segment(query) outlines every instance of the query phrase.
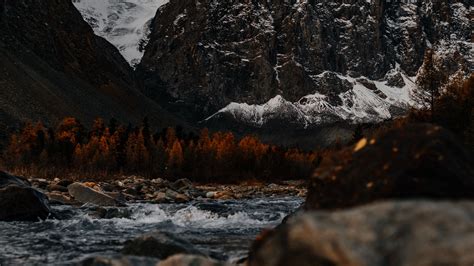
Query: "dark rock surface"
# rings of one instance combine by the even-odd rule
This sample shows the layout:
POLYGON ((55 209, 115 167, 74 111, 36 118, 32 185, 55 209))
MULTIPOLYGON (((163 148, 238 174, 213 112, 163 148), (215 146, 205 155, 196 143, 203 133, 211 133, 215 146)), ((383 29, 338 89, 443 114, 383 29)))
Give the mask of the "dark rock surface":
POLYGON ((30 186, 29 183, 21 178, 14 176, 8 174, 0 171, 0 221, 37 221, 40 219, 46 219, 49 215, 51 211, 49 206, 47 197, 42 193, 30 186))
POLYGON ((305 205, 305 209, 322 209, 343 208, 355 205, 363 204, 377 200, 393 198, 418 198, 459 199, 474 198, 474 163, 470 154, 463 147, 452 133, 438 126, 427 124, 410 124, 403 127, 391 130, 380 137, 370 139, 363 139, 353 147, 326 156, 310 181, 307 199, 305 205))
MULTIPOLYGON (((446 71, 453 74, 461 64, 473 65, 470 49, 472 26, 469 22, 469 1, 454 0, 446 1, 412 1, 364 1, 360 0, 344 1, 274 1, 270 3, 262 0, 250 1, 213 1, 175 0, 160 8, 153 23, 150 40, 141 63, 138 68, 138 74, 145 83, 144 93, 184 116, 195 120, 205 118, 231 102, 244 102, 250 104, 263 104, 278 94, 292 103, 307 95, 317 92, 326 95, 335 106, 341 103, 337 93, 351 89, 352 85, 336 77, 329 78, 321 74, 334 72, 355 78, 364 76, 372 80, 383 79, 387 72, 394 71, 414 76, 421 65, 426 48, 431 45, 439 53, 441 58, 447 58, 446 71)), ((400 86, 403 80, 396 76, 389 81, 393 86, 400 86)))
POLYGON ((285 225, 281 226, 274 231, 262 236, 261 240, 257 241, 251 251, 248 265, 253 266, 281 265, 318 266, 344 266, 421 265, 470 265, 474 263, 474 255, 471 251, 474 247, 474 202, 453 202, 403 201, 401 202, 383 202, 353 209, 335 212, 310 212, 290 218, 285 225))
POLYGON ((178 254, 183 254, 202 255, 204 254, 192 246, 192 244, 169 233, 165 232, 152 232, 139 237, 126 243, 125 247, 123 248, 122 253, 126 255, 131 255, 140 256, 153 257, 161 259, 165 259, 173 255, 178 254))

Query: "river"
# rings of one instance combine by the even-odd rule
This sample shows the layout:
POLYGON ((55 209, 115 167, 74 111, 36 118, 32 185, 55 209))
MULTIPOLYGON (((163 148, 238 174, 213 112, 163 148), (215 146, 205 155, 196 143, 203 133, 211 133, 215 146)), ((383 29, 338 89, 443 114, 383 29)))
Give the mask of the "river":
POLYGON ((283 218, 301 205, 303 199, 296 197, 274 197, 243 200, 212 201, 181 204, 155 204, 143 203, 129 204, 124 210, 130 214, 125 218, 100 219, 90 215, 90 207, 53 206, 54 210, 68 217, 61 220, 50 219, 39 222, 0 222, 0 265, 26 265, 43 264, 64 265, 76 263, 92 256, 100 256, 111 257, 119 254, 126 241, 147 232, 158 230, 169 232, 189 241, 202 251, 215 257, 231 261, 246 256, 250 245, 258 233, 265 228, 270 228, 280 223, 283 218))

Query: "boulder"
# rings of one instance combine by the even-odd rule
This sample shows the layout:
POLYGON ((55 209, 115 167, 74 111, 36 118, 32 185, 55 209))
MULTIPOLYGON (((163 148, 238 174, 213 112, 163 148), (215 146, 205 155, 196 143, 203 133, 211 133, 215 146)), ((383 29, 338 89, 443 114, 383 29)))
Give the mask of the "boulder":
POLYGON ((68 191, 67 187, 62 186, 57 184, 51 184, 47 186, 47 190, 53 192, 68 192, 68 191))
POLYGON ((170 187, 175 190, 178 191, 182 192, 182 191, 193 188, 193 184, 192 183, 189 179, 183 178, 184 179, 179 179, 172 183, 170 187))
POLYGON ((115 199, 101 192, 95 190, 80 183, 76 182, 68 186, 68 190, 70 195, 77 201, 83 203, 90 203, 99 206, 116 206, 120 205, 115 199))
POLYGON ((354 146, 326 156, 310 181, 305 206, 306 210, 343 208, 363 204, 382 199, 407 198, 464 199, 474 197, 474 162, 472 158, 452 133, 438 126, 427 124, 410 124, 403 127, 390 130, 380 137, 362 139, 354 146))
POLYGON ((157 231, 157 232, 148 233, 128 242, 125 246, 122 251, 123 254, 128 255, 142 256, 159 258, 160 259, 165 259, 173 255, 178 254, 182 254, 205 255, 195 248, 194 248, 192 244, 185 240, 179 238, 170 233, 157 231))
POLYGON ((285 224, 280 226, 274 231, 262 236, 254 245, 250 253, 248 265, 253 266, 287 265, 372 266, 395 265, 460 265, 474 265, 474 202, 393 201, 379 203, 348 210, 332 212, 315 211, 292 217, 285 224))
POLYGON ((68 205, 74 205, 79 203, 75 201, 66 195, 56 192, 48 192, 46 194, 51 204, 68 205))
POLYGON ((202 256, 190 255, 185 255, 181 254, 179 255, 175 255, 159 263, 158 266, 230 266, 233 265, 225 262, 216 261, 202 256))
POLYGON ((42 193, 31 187, 27 181, 22 178, 5 173, 0 171, 0 221, 37 221, 40 219, 46 219, 49 215, 51 211, 48 202, 47 197, 42 193))

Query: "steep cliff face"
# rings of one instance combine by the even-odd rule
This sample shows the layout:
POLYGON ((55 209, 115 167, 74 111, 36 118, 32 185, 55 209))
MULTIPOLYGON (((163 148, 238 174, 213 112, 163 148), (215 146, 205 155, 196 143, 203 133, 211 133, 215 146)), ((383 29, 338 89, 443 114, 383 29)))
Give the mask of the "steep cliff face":
POLYGON ((88 121, 100 116, 106 118, 114 117, 125 122, 139 122, 146 114, 160 122, 170 120, 157 104, 146 97, 138 90, 133 71, 115 47, 102 38, 95 35, 90 26, 86 23, 70 1, 56 0, 19 0, 11 1, 0 1, 0 88, 0 117, 3 124, 13 124, 20 121, 31 120, 42 120, 46 122, 55 122, 65 116, 72 115, 88 121))
POLYGON ((253 1, 175 0, 161 7, 152 25, 152 31, 146 51, 137 72, 145 82, 144 93, 181 112, 183 116, 199 120, 216 113, 210 119, 230 118, 259 127, 271 120, 292 118, 292 122, 306 126, 326 120, 345 119, 360 121, 373 121, 391 117, 413 103, 410 95, 414 87, 415 76, 422 63, 425 50, 430 46, 445 59, 446 70, 454 74, 462 63, 471 69, 473 62, 472 26, 469 1, 418 1, 412 4, 405 1, 325 1, 321 0, 299 1, 253 1))

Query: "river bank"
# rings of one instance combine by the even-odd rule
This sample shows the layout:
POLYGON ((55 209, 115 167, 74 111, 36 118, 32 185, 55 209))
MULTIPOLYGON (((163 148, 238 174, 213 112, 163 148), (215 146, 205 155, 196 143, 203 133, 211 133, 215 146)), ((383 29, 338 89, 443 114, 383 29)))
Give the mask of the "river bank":
MULTIPOLYGON (((73 182, 72 180, 56 178, 52 180, 33 178, 28 178, 29 183, 34 187, 45 193, 53 204, 61 204, 78 205, 86 203, 88 199, 80 201, 81 187, 89 188, 89 193, 97 192, 112 198, 119 203, 136 202, 159 203, 183 203, 196 200, 203 201, 214 199, 215 200, 248 199, 265 197, 290 196, 305 197, 307 192, 305 181, 285 181, 278 183, 268 183, 244 182, 240 184, 195 184, 186 179, 181 179, 174 181, 170 181, 159 178, 153 179, 147 179, 137 176, 128 176, 105 182, 104 181, 94 182, 85 180, 82 182, 73 182)), ((97 205, 115 205, 105 203, 97 205)))

